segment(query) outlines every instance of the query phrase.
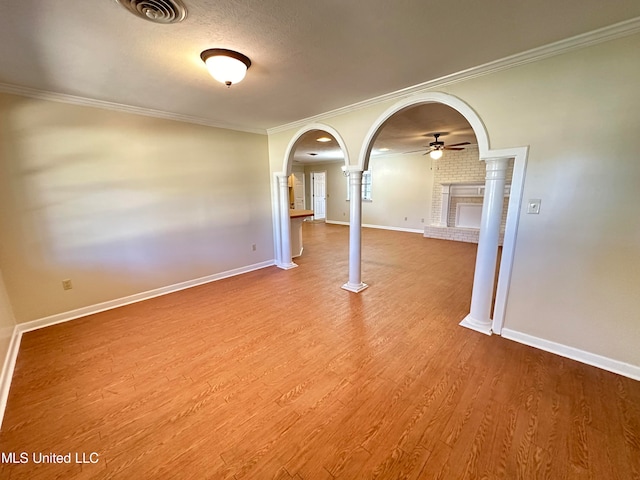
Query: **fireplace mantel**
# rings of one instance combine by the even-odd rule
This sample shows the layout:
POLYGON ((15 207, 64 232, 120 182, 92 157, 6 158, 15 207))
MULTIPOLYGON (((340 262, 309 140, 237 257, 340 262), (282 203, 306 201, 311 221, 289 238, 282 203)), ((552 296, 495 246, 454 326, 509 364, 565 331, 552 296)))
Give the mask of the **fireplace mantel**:
MULTIPOLYGON (((484 198, 485 185, 484 182, 451 182, 449 183, 440 183, 442 190, 442 204, 439 221, 435 221, 429 226, 425 227, 425 236, 453 240, 468 242, 477 243, 479 230, 476 228, 471 228, 457 227, 449 224, 449 219, 451 204, 451 198, 455 197, 474 198, 484 198)), ((510 185, 505 185, 504 196, 507 197, 510 195, 510 185)), ((502 233, 500 234, 500 245, 502 241, 502 233)))
MULTIPOLYGON (((485 184, 478 182, 464 182, 462 183, 441 183, 443 196, 446 192, 450 197, 484 197, 485 184)), ((509 196, 510 192, 510 185, 505 185, 504 197, 509 196)))

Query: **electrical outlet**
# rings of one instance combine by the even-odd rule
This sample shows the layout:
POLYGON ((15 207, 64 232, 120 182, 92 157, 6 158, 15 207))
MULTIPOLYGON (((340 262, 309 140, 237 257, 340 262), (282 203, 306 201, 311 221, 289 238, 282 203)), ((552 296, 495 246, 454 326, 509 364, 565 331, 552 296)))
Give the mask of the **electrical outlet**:
POLYGON ((404 220, 407 221, 408 217, 407 218, 405 215, 404 220))
POLYGON ((421 218, 421 223, 424 223, 424 218, 421 218))
POLYGON ((252 251, 256 251, 257 247, 256 244, 252 244, 252 251))
POLYGON ((66 280, 62 280, 62 286, 64 290, 69 290, 73 288, 72 283, 73 282, 69 279, 64 279, 66 280))

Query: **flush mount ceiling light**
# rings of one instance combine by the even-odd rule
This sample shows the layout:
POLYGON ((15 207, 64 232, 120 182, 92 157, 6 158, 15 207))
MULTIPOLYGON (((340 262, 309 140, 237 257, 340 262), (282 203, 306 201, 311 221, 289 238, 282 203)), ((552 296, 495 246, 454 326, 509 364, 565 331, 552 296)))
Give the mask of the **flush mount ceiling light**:
POLYGON ((167 24, 180 22, 186 18, 187 12, 185 5, 179 0, 115 0, 135 15, 146 20, 156 23, 167 24))
POLYGON ((203 51, 200 56, 204 62, 213 78, 229 87, 230 86, 241 81, 245 77, 247 69, 251 66, 251 61, 247 56, 235 51, 216 48, 203 51))

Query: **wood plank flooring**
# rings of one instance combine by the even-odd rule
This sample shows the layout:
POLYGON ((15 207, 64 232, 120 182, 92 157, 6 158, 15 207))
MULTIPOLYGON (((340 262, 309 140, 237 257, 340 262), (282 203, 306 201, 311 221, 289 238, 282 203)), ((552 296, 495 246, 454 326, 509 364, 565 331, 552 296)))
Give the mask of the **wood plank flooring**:
POLYGON ((490 337, 459 327, 458 322, 468 313, 476 245, 427 239, 415 234, 366 229, 363 233, 363 278, 371 287, 357 295, 338 288, 348 277, 348 227, 305 223, 305 248, 297 269, 283 271, 273 267, 28 333, 23 338, 0 439, 1 479, 327 479, 640 479, 640 383, 494 336, 490 337), (72 454, 71 463, 33 463, 33 454, 72 454), (28 464, 8 464, 9 452, 28 454, 28 464), (75 454, 98 453, 97 463, 75 463, 75 454))

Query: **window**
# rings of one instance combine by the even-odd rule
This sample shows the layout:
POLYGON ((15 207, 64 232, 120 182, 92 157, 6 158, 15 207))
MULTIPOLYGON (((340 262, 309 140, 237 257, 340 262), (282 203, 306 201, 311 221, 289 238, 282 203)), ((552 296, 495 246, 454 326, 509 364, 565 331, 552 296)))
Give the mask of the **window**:
POLYGON ((364 171, 362 178, 362 200, 371 201, 371 180, 372 180, 370 171, 364 171))
MULTIPOLYGON (((371 193, 372 177, 370 171, 362 171, 362 186, 361 193, 363 201, 372 201, 371 193)), ((349 179, 347 176, 347 201, 350 201, 350 196, 349 179)))

